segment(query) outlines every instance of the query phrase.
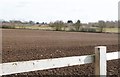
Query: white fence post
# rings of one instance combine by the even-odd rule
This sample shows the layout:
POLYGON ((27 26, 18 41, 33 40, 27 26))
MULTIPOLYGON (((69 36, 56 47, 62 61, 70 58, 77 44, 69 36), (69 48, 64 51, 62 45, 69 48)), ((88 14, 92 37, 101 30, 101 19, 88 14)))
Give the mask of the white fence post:
POLYGON ((95 75, 100 76, 98 77, 103 77, 104 74, 104 77, 106 76, 106 69, 107 65, 106 62, 107 64, 106 60, 107 62, 106 55, 106 46, 99 46, 95 47, 95 75))

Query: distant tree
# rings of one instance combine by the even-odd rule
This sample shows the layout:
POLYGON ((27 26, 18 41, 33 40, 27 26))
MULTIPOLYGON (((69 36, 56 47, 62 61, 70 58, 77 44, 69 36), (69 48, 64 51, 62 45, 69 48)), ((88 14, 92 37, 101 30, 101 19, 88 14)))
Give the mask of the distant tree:
POLYGON ((73 21, 72 20, 68 20, 67 23, 73 23, 73 21))
POLYGON ((0 22, 5 23, 10 23, 7 21, 0 21, 0 22))
POLYGON ((28 21, 24 21, 24 22, 21 23, 23 24, 29 24, 29 22, 28 21))
POLYGON ((41 24, 38 22, 36 22, 36 24, 41 24))
POLYGON ((64 26, 64 22, 62 21, 57 21, 55 22, 50 24, 51 28, 52 27, 57 31, 61 31, 64 26))
POLYGON ((30 22, 28 23, 32 25, 36 23, 33 21, 29 21, 30 22))
POLYGON ((79 31, 81 26, 83 25, 81 24, 80 20, 76 20, 78 21, 74 24, 75 31, 79 31))
POLYGON ((22 23, 22 21, 18 20, 11 20, 8 22, 13 23, 22 23))
POLYGON ((120 28, 120 20, 118 20, 118 28, 120 28))
POLYGON ((106 26, 106 25, 105 21, 101 20, 98 22, 99 26, 100 32, 104 32, 103 31, 106 26))
POLYGON ((41 25, 44 25, 46 23, 42 22, 41 25))

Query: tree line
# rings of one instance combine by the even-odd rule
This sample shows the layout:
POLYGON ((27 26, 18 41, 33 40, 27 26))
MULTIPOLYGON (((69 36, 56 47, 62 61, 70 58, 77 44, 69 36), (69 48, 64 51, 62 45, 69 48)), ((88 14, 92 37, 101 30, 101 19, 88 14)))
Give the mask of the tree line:
POLYGON ((65 23, 62 21, 56 21, 52 23, 49 24, 51 28, 52 27, 55 29, 53 30, 60 31, 65 31, 67 27, 68 29, 69 27, 69 31, 73 31, 80 32, 80 31, 83 32, 104 32, 105 28, 114 28, 118 26, 118 22, 117 21, 113 22, 106 21, 106 22, 102 20, 97 21, 99 22, 94 23, 90 23, 86 24, 80 22, 82 21, 78 20, 77 20, 74 24, 72 20, 68 20, 67 23, 65 23))
POLYGON ((17 25, 17 26, 20 25, 21 26, 22 24, 23 28, 25 26, 29 26, 33 25, 31 26, 38 25, 40 27, 42 25, 48 25, 48 26, 53 28, 53 30, 58 31, 67 31, 65 30, 69 31, 73 31, 80 32, 80 31, 85 32, 103 32, 104 30, 104 28, 113 28, 118 27, 118 21, 106 21, 100 20, 97 22, 82 23, 80 20, 77 20, 77 21, 73 23, 73 21, 72 20, 68 20, 66 23, 62 21, 58 21, 60 20, 54 22, 46 23, 47 22, 43 22, 39 23, 41 22, 29 21, 25 21, 15 20, 12 20, 8 21, 0 21, 1 24, 2 22, 2 27, 5 28, 10 28, 8 27, 12 28, 17 25), (13 27, 10 26, 11 24, 12 26, 13 27))

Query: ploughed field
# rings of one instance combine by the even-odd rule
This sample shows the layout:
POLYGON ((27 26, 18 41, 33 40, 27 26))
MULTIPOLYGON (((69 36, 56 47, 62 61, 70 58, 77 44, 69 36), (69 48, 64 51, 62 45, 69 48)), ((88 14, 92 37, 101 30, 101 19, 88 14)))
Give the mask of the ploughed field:
MULTIPOLYGON (((2 32, 2 46, 3 50, 2 55, 2 61, 3 63, 8 62, 21 61, 36 60, 52 58, 66 57, 73 56, 78 56, 94 54, 94 47, 97 46, 107 46, 107 52, 111 52, 119 50, 118 49, 118 36, 117 34, 103 33, 92 33, 74 32, 66 32, 48 31, 32 30, 28 30, 10 29, 3 29, 2 32)), ((94 63, 90 64, 80 65, 69 67, 59 68, 47 70, 39 71, 24 73, 16 74, 19 75, 94 75, 94 63)), ((108 67, 107 68, 107 74, 110 75, 118 75, 118 60, 114 60, 112 61, 108 61, 107 63, 108 67)), ((17 75, 12 75, 15 76, 17 75)))

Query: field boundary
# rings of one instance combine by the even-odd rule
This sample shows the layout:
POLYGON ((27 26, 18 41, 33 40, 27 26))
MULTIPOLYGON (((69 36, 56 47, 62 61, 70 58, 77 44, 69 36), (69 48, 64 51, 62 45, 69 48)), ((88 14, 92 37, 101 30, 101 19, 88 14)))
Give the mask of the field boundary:
POLYGON ((120 56, 118 56, 120 53, 119 51, 114 52, 106 53, 106 46, 99 46, 95 47, 95 54, 91 55, 77 56, 66 57, 60 58, 47 59, 37 60, 26 61, 16 62, 1 63, 0 66, 0 76, 4 75, 8 75, 13 74, 27 72, 41 70, 51 69, 54 68, 58 68, 70 66, 79 65, 91 63, 95 63, 95 75, 106 75, 106 66, 107 68, 106 61, 108 60, 112 60, 119 59, 120 57, 120 56))

